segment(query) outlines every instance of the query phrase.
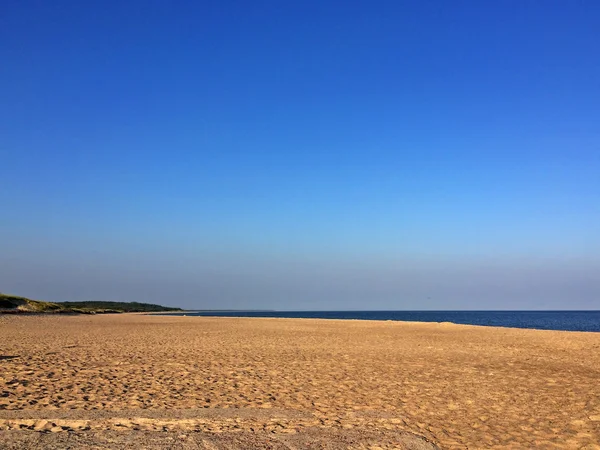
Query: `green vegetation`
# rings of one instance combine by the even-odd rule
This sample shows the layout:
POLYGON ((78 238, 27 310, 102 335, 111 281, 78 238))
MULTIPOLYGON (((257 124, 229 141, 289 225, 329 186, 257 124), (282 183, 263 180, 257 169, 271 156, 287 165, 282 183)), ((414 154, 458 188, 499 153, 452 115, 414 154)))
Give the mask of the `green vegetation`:
POLYGON ((67 308, 98 309, 106 309, 115 310, 121 312, 154 312, 177 311, 182 311, 182 308, 167 307, 159 305, 153 304, 134 302, 121 302, 99 301, 84 301, 80 302, 60 302, 57 304, 67 308))
POLYGON ((22 297, 4 294, 0 294, 0 310, 15 310, 25 312, 51 312, 63 309, 60 305, 50 302, 36 301, 22 297))
POLYGON ((0 293, 0 313, 42 313, 85 314, 110 313, 137 312, 181 311, 181 309, 151 304, 132 302, 131 303, 119 302, 86 301, 80 302, 49 302, 32 300, 27 298, 0 293))

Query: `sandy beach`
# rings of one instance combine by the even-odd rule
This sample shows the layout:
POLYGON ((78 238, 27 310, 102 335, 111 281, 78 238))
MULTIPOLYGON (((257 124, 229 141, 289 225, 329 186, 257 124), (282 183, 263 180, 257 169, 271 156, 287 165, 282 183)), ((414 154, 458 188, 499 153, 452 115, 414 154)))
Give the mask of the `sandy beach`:
POLYGON ((180 317, 125 314, 121 315, 43 316, 0 316, 0 448, 103 448, 414 448, 571 448, 600 449, 600 334, 479 327, 449 324, 327 320, 180 317))

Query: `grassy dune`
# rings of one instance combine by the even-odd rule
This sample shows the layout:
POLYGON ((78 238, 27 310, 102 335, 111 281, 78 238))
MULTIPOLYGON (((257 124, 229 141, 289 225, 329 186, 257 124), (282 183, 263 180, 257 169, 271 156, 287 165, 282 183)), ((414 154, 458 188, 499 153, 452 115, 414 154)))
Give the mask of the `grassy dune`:
POLYGON ((107 313, 140 312, 176 311, 181 309, 152 304, 133 302, 128 303, 124 302, 100 302, 96 301, 84 302, 50 302, 33 300, 23 297, 5 294, 0 293, 0 313, 11 313, 15 314, 24 313, 75 313, 84 314, 107 313))
POLYGON ((56 303, 32 300, 28 298, 5 294, 0 294, 0 310, 12 310, 24 312, 54 312, 62 310, 64 308, 56 303))

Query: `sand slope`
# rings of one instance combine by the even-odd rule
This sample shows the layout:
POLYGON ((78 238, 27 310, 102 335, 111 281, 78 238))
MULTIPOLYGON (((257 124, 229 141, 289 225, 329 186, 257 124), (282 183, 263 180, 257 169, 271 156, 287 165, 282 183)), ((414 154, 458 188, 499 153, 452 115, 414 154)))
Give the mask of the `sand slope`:
POLYGON ((72 430, 72 439, 114 439, 131 439, 132 430, 147 438, 149 433, 159 440, 170 437, 185 447, 172 433, 184 433, 200 449, 205 435, 213 448, 228 448, 227 439, 258 439, 262 446, 272 439, 272 448, 306 448, 305 444, 330 439, 330 448, 411 447, 409 432, 423 436, 443 448, 600 448, 600 334, 490 328, 445 324, 297 319, 243 319, 125 315, 116 316, 0 317, 0 439, 6 446, 22 444, 41 435, 16 429, 72 430), (158 438, 161 431, 172 431, 158 438))

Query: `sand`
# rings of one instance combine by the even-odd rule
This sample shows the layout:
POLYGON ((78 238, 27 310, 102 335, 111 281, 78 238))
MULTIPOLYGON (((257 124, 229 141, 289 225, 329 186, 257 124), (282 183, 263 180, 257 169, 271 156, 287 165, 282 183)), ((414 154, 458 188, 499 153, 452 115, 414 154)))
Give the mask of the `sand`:
POLYGON ((263 319, 182 317, 125 314, 86 316, 0 316, 0 448, 143 448, 436 448, 575 448, 600 449, 600 334, 482 327, 447 324, 301 319, 263 319))

